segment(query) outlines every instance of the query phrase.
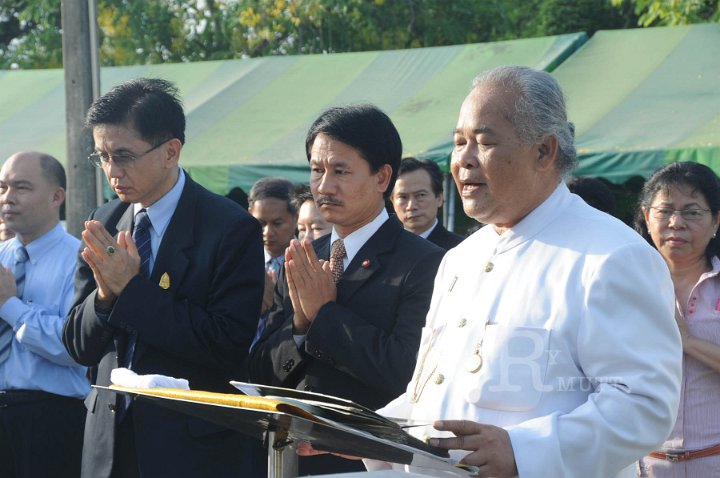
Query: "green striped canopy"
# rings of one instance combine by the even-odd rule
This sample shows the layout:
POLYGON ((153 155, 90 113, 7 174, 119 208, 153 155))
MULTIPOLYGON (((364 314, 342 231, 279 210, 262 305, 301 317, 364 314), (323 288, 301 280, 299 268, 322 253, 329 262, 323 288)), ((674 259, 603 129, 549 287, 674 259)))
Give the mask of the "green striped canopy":
MULTIPOLYGON (((295 182, 307 182, 309 173, 304 148, 306 131, 319 113, 330 106, 369 102, 377 105, 390 115, 400 132, 406 155, 432 156, 446 168, 450 149, 435 150, 438 145, 448 144, 461 103, 470 88, 472 80, 480 71, 504 64, 517 64, 552 70, 587 39, 584 33, 491 43, 392 51, 276 57, 241 60, 102 68, 101 83, 103 92, 125 80, 140 77, 161 77, 174 81, 180 88, 187 114, 187 143, 182 152, 181 163, 194 178, 210 189, 223 194, 236 185, 248 190, 254 181, 263 176, 284 176, 295 182)), ((0 158, 6 158, 15 151, 30 149, 48 152, 64 161, 66 156, 65 135, 64 79, 62 70, 0 71, 0 158)))
POLYGON ((656 169, 673 161, 695 161, 708 165, 720 174, 720 23, 689 26, 607 31, 598 32, 554 71, 568 98, 569 117, 576 125, 576 142, 580 161, 574 175, 601 177, 620 184, 633 176, 647 177, 656 169))
MULTIPOLYGON (((647 177, 655 170, 674 161, 695 161, 708 165, 720 175, 720 23, 687 26, 605 31, 598 32, 562 62, 552 73, 559 81, 567 97, 569 118, 575 125, 579 164, 572 175, 598 177, 620 184, 635 176, 647 177)), ((449 139, 431 148, 426 154, 439 161, 448 157, 453 145, 449 139)))
MULTIPOLYGON (((237 185, 246 190, 261 176, 282 175, 296 182, 306 182, 309 175, 304 150, 304 136, 310 124, 326 107, 362 102, 374 103, 389 114, 401 133, 405 154, 434 158, 445 170, 452 147, 451 135, 461 103, 476 73, 503 64, 519 64, 549 70, 560 82, 568 98, 570 120, 575 123, 580 164, 574 174, 603 177, 619 184, 634 176, 646 177, 658 167, 676 160, 699 161, 720 172, 720 24, 607 31, 597 32, 589 41, 583 33, 549 37, 480 44, 393 51, 257 58, 245 60, 103 68, 102 73, 103 92, 122 81, 143 76, 168 78, 179 85, 188 117, 187 140, 180 163, 201 183, 220 194, 237 185)), ((25 148, 46 151, 64 161, 66 153, 63 71, 59 70, 0 71, 0 159, 25 148)))

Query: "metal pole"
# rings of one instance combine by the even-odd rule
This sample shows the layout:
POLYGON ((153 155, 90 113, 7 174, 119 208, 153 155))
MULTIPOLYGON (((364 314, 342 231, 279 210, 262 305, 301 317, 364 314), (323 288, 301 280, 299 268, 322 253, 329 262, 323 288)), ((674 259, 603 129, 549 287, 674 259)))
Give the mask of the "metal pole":
POLYGON ((288 431, 272 431, 268 430, 268 474, 268 478, 292 478, 297 477, 298 473, 297 465, 298 463, 297 456, 292 448, 288 446, 291 442, 287 440, 288 431))
POLYGON ((68 180, 66 212, 66 225, 68 232, 78 237, 84 228, 84 223, 90 211, 97 205, 96 194, 96 170, 87 160, 93 144, 91 133, 84 127, 84 116, 93 99, 93 77, 90 41, 90 22, 88 3, 75 0, 63 0, 61 4, 61 12, 63 35, 63 61, 65 84, 67 153, 66 170, 68 180))
MULTIPOLYGON (((88 5, 90 41, 90 55, 92 74, 92 94, 93 100, 97 99, 100 95, 101 89, 99 47, 99 41, 97 21, 97 0, 87 0, 88 5)), ((103 184, 104 175, 102 170, 96 168, 96 205, 100 205, 104 202, 103 189, 103 184)))
POLYGON ((455 230, 455 188, 450 174, 446 173, 445 176, 445 188, 446 200, 444 204, 445 209, 446 213, 445 217, 446 219, 446 227, 449 231, 454 232, 455 230))

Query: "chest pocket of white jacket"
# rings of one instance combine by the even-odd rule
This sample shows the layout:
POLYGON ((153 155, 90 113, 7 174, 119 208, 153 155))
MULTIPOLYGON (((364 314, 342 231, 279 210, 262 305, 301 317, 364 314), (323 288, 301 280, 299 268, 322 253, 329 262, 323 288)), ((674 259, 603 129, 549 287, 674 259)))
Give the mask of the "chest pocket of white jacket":
POLYGON ((466 372, 467 388, 465 395, 467 401, 478 407, 506 411, 527 411, 533 409, 538 403, 543 393, 551 389, 545 382, 549 356, 548 349, 550 333, 548 329, 528 327, 510 327, 499 325, 488 325, 482 345, 483 366, 475 373, 466 372))

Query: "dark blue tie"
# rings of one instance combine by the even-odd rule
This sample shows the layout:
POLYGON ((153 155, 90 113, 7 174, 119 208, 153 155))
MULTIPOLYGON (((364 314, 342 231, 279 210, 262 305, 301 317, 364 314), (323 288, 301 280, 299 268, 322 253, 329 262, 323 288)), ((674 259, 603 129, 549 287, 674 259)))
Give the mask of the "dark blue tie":
POLYGON ((145 209, 141 209, 136 215, 135 220, 135 227, 133 236, 141 261, 140 268, 140 272, 144 277, 149 278, 150 274, 150 265, 152 256, 152 252, 150 234, 151 222, 145 209))
MULTIPOLYGON (((146 209, 142 209, 135 215, 135 224, 133 236, 141 261, 139 274, 146 278, 150 277, 150 266, 152 254, 150 235, 151 222, 147 213, 146 209)), ((135 348, 138 337, 134 334, 128 338, 126 349, 125 358, 123 365, 127 368, 131 368, 135 348)))
MULTIPOLYGON (((151 223, 147 211, 143 208, 135 215, 134 224, 133 239, 136 245, 141 262, 139 274, 146 278, 150 278, 150 268, 152 253, 150 233, 151 223)), ((133 334, 128 337, 123 366, 129 369, 132 367, 132 362, 137 342, 137 335, 133 334)), ((122 395, 119 402, 120 408, 118 420, 122 420, 131 404, 130 396, 122 395)))
MULTIPOLYGON (((259 319, 257 326, 256 333, 251 343, 249 351, 251 351, 262 336, 266 327, 269 312, 265 312, 259 319)), ((280 256, 269 259, 266 263, 265 268, 266 272, 274 271, 276 280, 284 261, 284 256, 280 256)))
MULTIPOLYGON (((26 273, 26 264, 29 257, 27 251, 24 246, 20 246, 15 252, 15 264, 16 292, 17 297, 22 300, 24 292, 26 273)), ((0 319, 0 364, 5 362, 9 356, 13 337, 13 331, 11 326, 5 321, 0 319)))

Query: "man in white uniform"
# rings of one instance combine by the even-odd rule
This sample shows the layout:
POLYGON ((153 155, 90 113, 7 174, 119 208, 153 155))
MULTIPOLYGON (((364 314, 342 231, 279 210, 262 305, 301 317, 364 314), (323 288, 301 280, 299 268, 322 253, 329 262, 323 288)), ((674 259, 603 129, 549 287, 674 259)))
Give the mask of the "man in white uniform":
MULTIPOLYGON (((412 429, 413 435, 434 437, 429 443, 451 450, 451 456, 479 467, 478 477, 590 477, 633 476, 632 463, 661 444, 674 423, 680 391, 681 342, 673 317, 674 295, 669 273, 660 256, 637 234, 617 220, 590 207, 568 191, 561 179, 576 163, 572 125, 567 120, 563 95, 556 81, 547 73, 522 67, 501 67, 480 76, 463 104, 455 133, 451 168, 466 214, 487 225, 448 253, 440 266, 414 375, 404 394, 380 411, 385 415, 434 422, 434 427, 412 429)), ((407 468, 415 473, 434 474, 428 469, 407 468)), ((370 469, 390 465, 369 461, 370 469)))

